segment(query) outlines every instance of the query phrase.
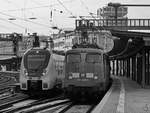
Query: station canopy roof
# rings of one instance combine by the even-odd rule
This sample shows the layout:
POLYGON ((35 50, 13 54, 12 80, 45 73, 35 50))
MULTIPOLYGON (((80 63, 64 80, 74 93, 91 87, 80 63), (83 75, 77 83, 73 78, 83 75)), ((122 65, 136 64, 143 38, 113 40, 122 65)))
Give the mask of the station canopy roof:
POLYGON ((112 59, 122 59, 133 56, 135 54, 141 50, 144 46, 144 42, 143 37, 150 37, 150 33, 137 32, 129 31, 123 31, 115 30, 111 30, 112 35, 118 37, 118 38, 114 40, 114 45, 113 49, 109 52, 108 53, 108 54, 111 60, 112 59))

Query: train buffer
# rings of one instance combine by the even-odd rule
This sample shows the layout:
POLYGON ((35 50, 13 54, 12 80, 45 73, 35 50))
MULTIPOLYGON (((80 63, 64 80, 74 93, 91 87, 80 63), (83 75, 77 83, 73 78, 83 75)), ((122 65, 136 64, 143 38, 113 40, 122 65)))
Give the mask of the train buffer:
POLYGON ((150 89, 148 88, 143 88, 138 84, 134 81, 133 81, 128 78, 122 77, 120 77, 116 76, 118 77, 113 77, 113 84, 102 100, 96 107, 93 111, 92 113, 150 113, 150 89))

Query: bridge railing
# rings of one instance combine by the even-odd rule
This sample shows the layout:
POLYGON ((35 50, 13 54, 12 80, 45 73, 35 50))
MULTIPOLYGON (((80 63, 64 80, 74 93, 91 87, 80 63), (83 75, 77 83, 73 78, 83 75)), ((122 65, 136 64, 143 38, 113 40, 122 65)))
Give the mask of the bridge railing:
POLYGON ((84 19, 80 20, 76 20, 76 28, 82 27, 86 27, 89 28, 94 26, 95 27, 150 27, 150 19, 116 19, 118 20, 112 19, 89 19, 85 20, 87 19, 84 19))

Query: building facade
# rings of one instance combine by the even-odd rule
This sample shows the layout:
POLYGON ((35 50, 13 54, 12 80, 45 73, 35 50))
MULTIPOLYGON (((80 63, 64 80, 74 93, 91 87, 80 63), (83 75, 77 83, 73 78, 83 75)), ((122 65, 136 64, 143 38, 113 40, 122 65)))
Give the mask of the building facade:
POLYGON ((123 26, 122 25, 124 26, 128 24, 127 21, 128 17, 127 19, 128 9, 128 8, 124 6, 121 6, 117 8, 117 15, 115 10, 115 8, 111 6, 104 6, 104 7, 97 9, 97 17, 101 19, 104 19, 105 20, 104 25, 113 26, 117 24, 119 26, 123 26), (117 16, 117 18, 118 20, 116 24, 116 20, 115 19, 116 19, 116 14, 117 16), (120 20, 125 20, 123 21, 118 21, 120 20), (114 19, 114 20, 113 22, 112 19, 114 19))

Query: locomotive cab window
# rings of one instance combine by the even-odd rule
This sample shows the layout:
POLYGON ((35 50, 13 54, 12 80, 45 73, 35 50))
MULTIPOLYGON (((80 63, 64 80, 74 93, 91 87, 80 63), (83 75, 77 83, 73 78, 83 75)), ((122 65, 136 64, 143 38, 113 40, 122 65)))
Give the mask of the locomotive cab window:
POLYGON ((91 53, 93 54, 87 54, 86 57, 86 62, 89 63, 100 63, 102 58, 100 54, 95 54, 91 53))
POLYGON ((80 54, 68 54, 67 57, 67 63, 77 63, 81 62, 81 58, 80 54))

